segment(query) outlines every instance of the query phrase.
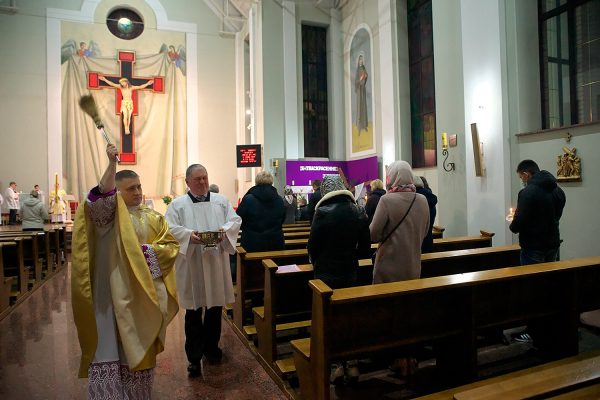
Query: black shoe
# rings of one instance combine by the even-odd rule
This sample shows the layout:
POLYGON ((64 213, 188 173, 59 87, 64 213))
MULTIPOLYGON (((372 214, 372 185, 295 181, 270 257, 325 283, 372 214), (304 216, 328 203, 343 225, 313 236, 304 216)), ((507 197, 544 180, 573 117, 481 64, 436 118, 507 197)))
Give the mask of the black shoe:
POLYGON ((207 360, 209 364, 217 364, 221 362, 223 357, 223 353, 221 349, 217 347, 216 350, 211 351, 209 352, 205 352, 204 356, 207 360))
POLYGON ((199 377, 201 374, 201 367, 199 363, 190 363, 188 366, 187 370, 188 372, 188 377, 192 378, 199 377))

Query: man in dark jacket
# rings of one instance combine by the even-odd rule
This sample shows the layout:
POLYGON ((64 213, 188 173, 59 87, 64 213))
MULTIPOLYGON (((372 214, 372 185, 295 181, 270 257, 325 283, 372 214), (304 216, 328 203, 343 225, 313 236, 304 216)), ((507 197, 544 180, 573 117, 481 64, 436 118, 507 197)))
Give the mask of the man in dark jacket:
POLYGON ((314 180, 312 183, 313 193, 309 199, 309 203, 307 207, 307 211, 309 219, 309 221, 312 221, 317 203, 321 200, 322 196, 320 187, 321 185, 321 181, 319 180, 314 180))
POLYGON ((247 251, 251 252, 277 250, 283 250, 285 247, 282 225, 285 218, 285 207, 282 199, 278 194, 276 189, 272 185, 273 181, 273 177, 268 171, 263 171, 258 173, 255 179, 256 186, 254 186, 246 193, 237 209, 237 214, 242 218, 241 233, 241 246, 247 251))
POLYGON ((519 243, 521 247, 521 265, 554 261, 558 260, 560 242, 559 223, 566 201, 565 193, 557 184, 556 178, 550 173, 544 170, 540 171, 538 166, 533 160, 522 160, 517 167, 517 173, 526 187, 519 192, 517 206, 509 229, 515 233, 519 233, 519 243))

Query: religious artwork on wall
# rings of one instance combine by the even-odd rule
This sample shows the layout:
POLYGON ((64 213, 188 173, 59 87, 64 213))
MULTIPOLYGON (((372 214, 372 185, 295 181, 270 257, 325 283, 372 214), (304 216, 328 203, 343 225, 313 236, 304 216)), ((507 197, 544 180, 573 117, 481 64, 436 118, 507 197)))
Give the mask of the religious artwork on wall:
POLYGON ((577 150, 575 147, 571 149, 567 147, 562 147, 563 154, 557 156, 557 180, 560 182, 577 182, 581 181, 581 162, 580 157, 577 156, 577 150))
POLYGON ((149 197, 161 198, 165 193, 178 195, 185 191, 185 182, 180 176, 187 166, 187 92, 185 34, 177 32, 146 30, 137 38, 126 43, 112 35, 103 25, 62 21, 61 26, 62 45, 61 50, 62 87, 61 100, 62 115, 63 181, 66 190, 79 198, 97 183, 105 167, 105 144, 94 123, 78 106, 78 100, 84 95, 92 95, 97 105, 99 116, 111 141, 119 147, 121 163, 141 175, 145 193, 149 197))
POLYGON ((351 138, 350 155, 353 156, 371 154, 375 152, 373 109, 373 90, 371 40, 371 35, 366 25, 362 25, 356 30, 351 40, 347 58, 348 58, 348 66, 347 87, 350 94, 350 117, 351 121, 348 125, 351 129, 351 138))

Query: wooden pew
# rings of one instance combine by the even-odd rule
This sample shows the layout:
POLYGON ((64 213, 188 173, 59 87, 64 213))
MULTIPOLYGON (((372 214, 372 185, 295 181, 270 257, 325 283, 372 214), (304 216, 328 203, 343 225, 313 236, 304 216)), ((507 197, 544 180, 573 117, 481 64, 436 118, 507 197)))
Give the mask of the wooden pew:
POLYGON ((485 247, 479 248, 449 251, 422 254, 421 259, 421 278, 447 275, 502 268, 510 266, 516 266, 520 264, 520 245, 509 245, 507 246, 485 247))
POLYGON ((495 234, 481 229, 479 237, 475 236, 451 237, 444 239, 434 239, 434 248, 433 252, 457 250, 471 248, 492 247, 492 239, 495 234))
POLYGON ((247 253, 241 246, 237 248, 237 268, 236 273, 235 302, 233 308, 233 321, 238 330, 243 333, 243 329, 244 321, 249 321, 251 316, 251 306, 262 305, 262 301, 264 284, 264 269, 262 265, 262 260, 269 258, 276 260, 281 264, 302 264, 308 262, 308 255, 306 249, 292 250, 284 250, 269 252, 261 252, 247 253))
MULTIPOLYGON (((308 252, 306 248, 307 239, 291 239, 286 241, 289 245, 293 241, 294 247, 287 250, 264 252, 248 253, 241 246, 237 246, 236 286, 236 299, 233 310, 234 318, 234 324, 242 333, 243 320, 250 319, 251 315, 250 311, 253 306, 262 305, 262 290, 264 286, 264 270, 261 263, 263 259, 286 259, 283 263, 276 261, 278 265, 291 264, 308 264, 308 252), (255 300, 252 306, 245 304, 252 296, 255 300)), ((439 239, 434 239, 434 248, 437 241, 443 241, 440 248, 452 247, 458 249, 478 248, 490 246, 493 234, 489 236, 480 236, 439 239)), ((376 249, 378 244, 373 244, 371 248, 376 249)))
POLYGON ((2 255, 3 259, 4 276, 13 277, 13 290, 11 292, 11 297, 15 297, 17 299, 28 292, 29 270, 25 267, 24 258, 24 242, 28 240, 31 241, 31 237, 16 237, 12 239, 0 239, 0 243, 4 242, 15 243, 17 246, 4 247, 2 255))
POLYGON ((522 370, 436 393, 417 398, 421 400, 487 399, 503 399, 548 398, 554 396, 558 393, 565 393, 564 398, 593 399, 600 398, 600 385, 598 381, 600 377, 600 351, 592 351, 522 370))
POLYGON ((32 275, 29 281, 30 286, 36 286, 42 283, 43 277, 43 272, 42 270, 43 264, 47 262, 46 255, 47 254, 45 244, 46 234, 41 231, 12 231, 10 232, 0 232, 0 241, 7 240, 12 240, 13 238, 20 237, 31 238, 31 240, 26 240, 24 243, 24 262, 26 266, 31 268, 32 275))
MULTIPOLYGON (((487 247, 491 247, 494 234, 485 232, 478 236, 467 236, 443 238, 434 238, 433 243, 433 252, 438 252, 487 247)), ((308 243, 308 236, 297 238, 286 236, 285 241, 286 250, 306 248, 308 243)), ((378 247, 377 243, 372 244, 372 249, 374 250, 378 247)))
MULTIPOLYGON (((253 307, 254 323, 258 341, 258 351, 268 365, 275 363, 276 371, 282 375, 296 371, 290 359, 277 360, 276 341, 277 332, 294 329, 310 327, 311 303, 311 292, 308 286, 308 281, 313 278, 314 273, 312 264, 282 267, 280 272, 279 267, 271 258, 262 262, 265 270, 264 287, 264 307, 253 307)), ((516 245, 506 246, 423 254, 421 258, 422 268, 422 277, 431 277, 486 270, 519 265, 520 246, 516 245)), ((359 260, 358 285, 368 285, 372 283, 373 266, 370 259, 359 260)))
POLYGON ((282 225, 285 230, 285 228, 304 227, 308 227, 310 230, 310 221, 297 221, 297 222, 289 224, 284 224, 282 225))
POLYGON ((62 253, 66 248, 66 242, 61 242, 61 232, 64 232, 64 228, 54 224, 49 232, 50 236, 50 251, 54 258, 54 263, 56 271, 64 266, 62 255, 62 253))
POLYGON ((16 249, 17 243, 13 241, 9 242, 0 242, 0 315, 9 307, 10 303, 11 290, 12 284, 14 277, 5 277, 4 270, 4 249, 10 247, 16 249))
POLYGON ((433 344, 437 355, 437 367, 441 376, 457 384, 477 379, 477 333, 485 329, 518 326, 534 321, 542 327, 545 335, 537 340, 538 346, 550 360, 576 355, 578 351, 578 320, 580 312, 600 308, 600 297, 596 294, 600 283, 600 256, 580 259, 423 279, 333 290, 319 280, 309 281, 313 293, 311 338, 291 341, 303 399, 330 399, 329 375, 331 362, 368 357, 378 354, 394 352, 415 345, 433 344))

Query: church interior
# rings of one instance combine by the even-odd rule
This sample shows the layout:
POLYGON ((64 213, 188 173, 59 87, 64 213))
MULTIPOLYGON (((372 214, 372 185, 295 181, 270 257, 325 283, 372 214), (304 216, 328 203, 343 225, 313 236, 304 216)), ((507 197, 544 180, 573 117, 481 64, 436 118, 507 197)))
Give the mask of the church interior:
POLYGON ((164 216, 172 199, 187 195, 186 168, 194 163, 204 166, 210 180, 235 209, 262 170, 270 172, 280 197, 288 186, 296 198, 308 198, 315 180, 342 170, 358 203, 370 195, 369 182, 386 178, 387 167, 400 159, 409 163, 415 176, 423 176, 438 200, 433 235, 437 253, 422 253, 420 280, 372 285, 373 262, 360 259, 358 278, 365 288, 332 289, 314 278, 306 249, 311 224, 299 222, 282 226, 287 250, 259 253, 238 248, 231 260, 235 302, 223 308, 220 364, 204 363, 200 379, 187 378, 183 308, 168 327, 165 349, 157 358, 152 393, 154 399, 353 399, 600 398, 599 370, 600 354, 600 253, 597 247, 600 234, 600 156, 591 153, 600 148, 600 0, 0 0, 0 187, 3 198, 0 231, 0 395, 2 399, 79 399, 87 396, 86 379, 78 378, 80 350, 72 309, 71 269, 74 214, 107 168, 106 142, 116 144, 120 169, 131 169, 141 177, 145 204, 164 216), (567 200, 560 218, 560 262, 520 267, 519 236, 508 228, 523 185, 517 165, 528 158, 555 177, 567 200), (14 183, 23 202, 38 185, 41 200, 54 214, 40 235, 29 234, 10 224, 6 189, 14 183), (362 374, 353 385, 329 385, 332 363, 357 361, 362 374), (519 335, 525 325, 545 338, 538 349, 519 335), (94 100, 94 118, 79 105, 83 95, 94 100), (389 353, 397 352, 405 363, 390 369, 389 353))

